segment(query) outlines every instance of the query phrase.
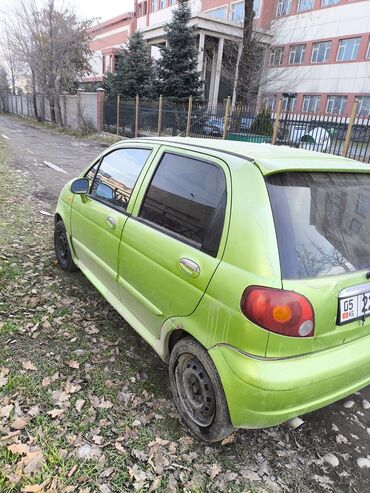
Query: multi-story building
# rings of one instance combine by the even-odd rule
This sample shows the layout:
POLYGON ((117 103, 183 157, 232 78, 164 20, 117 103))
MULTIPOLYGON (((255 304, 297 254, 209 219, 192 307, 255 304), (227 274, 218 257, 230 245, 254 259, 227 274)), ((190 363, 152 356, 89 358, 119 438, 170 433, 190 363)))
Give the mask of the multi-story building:
MULTIPOLYGON (((265 49, 266 68, 263 72, 260 90, 261 100, 273 110, 276 106, 277 98, 285 91, 293 94, 289 101, 289 108, 297 112, 311 112, 348 113, 355 98, 359 99, 358 113, 370 116, 370 0, 254 0, 255 17, 254 24, 255 34, 265 49)), ((198 40, 198 68, 205 83, 205 96, 213 105, 228 95, 235 95, 235 87, 228 67, 237 65, 237 60, 241 53, 242 25, 244 14, 244 0, 191 0, 192 20, 198 40)), ((147 42, 152 46, 154 56, 157 48, 166 42, 163 27, 170 18, 176 0, 135 0, 134 13, 127 13, 98 25, 93 28, 94 39, 92 43, 96 73, 95 81, 101 81, 104 73, 112 69, 115 52, 126 42, 130 34, 140 28, 147 42)))
POLYGON ((264 102, 274 108, 279 92, 292 92, 297 95, 290 101, 291 109, 301 112, 349 113, 355 98, 359 100, 358 113, 370 117, 370 0, 277 0, 276 11, 269 30, 273 35, 273 41, 269 51, 269 62, 268 79, 262 90, 268 94, 264 102))

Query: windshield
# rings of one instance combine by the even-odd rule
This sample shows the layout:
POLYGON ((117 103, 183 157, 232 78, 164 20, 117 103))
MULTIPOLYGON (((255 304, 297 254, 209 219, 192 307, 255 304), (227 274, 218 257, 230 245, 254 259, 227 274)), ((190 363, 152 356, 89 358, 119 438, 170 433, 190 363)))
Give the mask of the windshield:
POLYGON ((271 202, 274 218, 279 249, 282 277, 288 279, 314 278, 366 269, 370 270, 370 175, 358 173, 340 173, 292 172, 268 176, 266 180, 271 202))

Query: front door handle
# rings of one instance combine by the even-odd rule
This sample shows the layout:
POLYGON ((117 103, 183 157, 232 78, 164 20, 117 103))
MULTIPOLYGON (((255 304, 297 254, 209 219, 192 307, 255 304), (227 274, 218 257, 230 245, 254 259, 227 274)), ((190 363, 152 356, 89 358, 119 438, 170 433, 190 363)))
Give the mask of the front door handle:
POLYGON ((106 223, 113 229, 115 229, 117 225, 117 222, 115 218, 111 216, 108 216, 106 220, 106 223))
POLYGON ((184 273, 193 278, 194 278, 198 277, 200 273, 200 269, 199 265, 195 262, 189 259, 185 258, 181 258, 180 260, 179 258, 179 266, 184 273))

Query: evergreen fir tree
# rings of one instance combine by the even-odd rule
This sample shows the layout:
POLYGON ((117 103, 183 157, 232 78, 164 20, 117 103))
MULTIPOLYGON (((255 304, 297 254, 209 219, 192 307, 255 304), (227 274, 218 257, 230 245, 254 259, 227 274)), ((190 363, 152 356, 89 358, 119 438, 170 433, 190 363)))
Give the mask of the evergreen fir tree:
POLYGON ((178 6, 173 12, 171 21, 165 25, 164 29, 167 35, 168 46, 161 48, 161 58, 158 62, 157 71, 158 78, 157 83, 157 91, 165 97, 172 99, 175 102, 184 102, 191 95, 196 98, 200 97, 202 88, 202 84, 197 71, 197 65, 198 55, 195 42, 195 36, 193 27, 189 25, 191 14, 191 10, 187 0, 178 0, 178 6))
POLYGON ((154 73, 153 64, 148 45, 146 45, 141 32, 137 31, 130 37, 127 48, 121 53, 116 56, 114 73, 106 74, 104 85, 109 98, 116 98, 118 94, 124 98, 129 99, 134 98, 137 93, 140 97, 147 98, 152 98, 154 73))
POLYGON ((113 72, 109 72, 105 75, 104 80, 103 86, 107 93, 108 98, 112 99, 116 98, 118 94, 122 95, 123 93, 124 67, 124 65, 126 54, 125 52, 116 54, 115 59, 115 66, 113 72))
POLYGON ((128 98, 134 98, 137 93, 140 97, 149 98, 153 98, 153 82, 154 76, 153 61, 150 53, 150 49, 146 44, 140 31, 137 31, 130 37, 123 66, 122 95, 128 98))

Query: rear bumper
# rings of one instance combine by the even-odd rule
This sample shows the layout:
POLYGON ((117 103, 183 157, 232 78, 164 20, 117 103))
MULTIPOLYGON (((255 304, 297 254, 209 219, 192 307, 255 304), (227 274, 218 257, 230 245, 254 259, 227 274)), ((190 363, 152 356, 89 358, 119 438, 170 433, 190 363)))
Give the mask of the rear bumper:
POLYGON ((219 373, 225 392, 233 425, 242 428, 260 428, 278 425, 293 417, 318 409, 338 400, 370 384, 370 336, 366 336, 345 345, 327 350, 297 357, 276 360, 268 359, 258 359, 247 355, 228 345, 217 345, 208 351, 219 373))

